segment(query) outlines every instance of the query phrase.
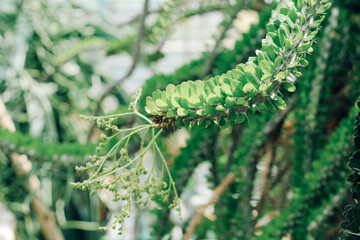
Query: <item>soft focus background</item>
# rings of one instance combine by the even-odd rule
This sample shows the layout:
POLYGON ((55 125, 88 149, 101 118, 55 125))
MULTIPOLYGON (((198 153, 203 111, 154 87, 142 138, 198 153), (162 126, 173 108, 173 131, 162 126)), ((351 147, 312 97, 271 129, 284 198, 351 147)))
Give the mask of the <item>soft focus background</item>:
MULTIPOLYGON (((112 202, 112 194, 104 190, 91 197, 87 191, 75 190, 69 183, 85 178, 74 170, 75 166, 85 164, 99 139, 101 131, 80 117, 80 115, 101 115, 125 112, 133 93, 142 87, 144 96, 171 83, 201 79, 225 72, 254 54, 266 32, 266 25, 279 2, 269 0, 76 0, 0 0, 0 117, 7 117, 0 127, 0 240, 28 239, 182 239, 190 222, 202 205, 207 204, 217 187, 229 172, 236 172, 236 178, 215 203, 209 204, 193 235, 194 239, 336 239, 344 206, 352 201, 345 183, 348 172, 346 163, 352 149, 351 139, 355 100, 360 94, 360 7, 357 0, 336 1, 328 14, 307 67, 298 81, 296 94, 285 96, 289 102, 287 110, 274 115, 264 113, 255 129, 251 129, 245 124, 232 129, 184 130, 166 132, 160 142, 181 197, 182 219, 167 209, 167 204, 154 202, 145 207, 133 206, 131 217, 126 220, 124 233, 120 236, 114 231, 102 232, 97 229, 110 223, 123 207, 121 202, 112 202), (16 134, 2 129, 16 129, 16 134)), ((131 117, 118 124, 130 127, 135 121, 131 117)), ((139 109, 143 111, 144 103, 140 102, 139 109)))

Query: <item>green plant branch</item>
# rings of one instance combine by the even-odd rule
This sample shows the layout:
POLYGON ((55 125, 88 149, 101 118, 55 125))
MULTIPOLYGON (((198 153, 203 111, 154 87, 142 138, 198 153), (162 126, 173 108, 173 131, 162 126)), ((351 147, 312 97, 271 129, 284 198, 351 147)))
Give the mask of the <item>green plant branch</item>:
MULTIPOLYGON (((205 159, 210 159, 209 153, 203 151, 209 148, 209 144, 213 145, 212 141, 216 141, 219 130, 212 128, 206 131, 200 130, 192 130, 191 137, 187 144, 187 148, 182 150, 180 155, 174 159, 175 164, 172 173, 176 179, 176 184, 179 194, 186 185, 197 165, 205 159)), ((249 32, 245 33, 242 40, 236 42, 234 50, 228 50, 220 54, 216 59, 216 67, 211 70, 215 73, 223 71, 233 66, 236 60, 242 60, 247 58, 250 52, 254 52, 258 44, 265 34, 265 31, 262 30, 268 20, 272 7, 262 5, 264 7, 260 14, 260 19, 258 24, 251 27, 249 32)), ((179 69, 172 75, 165 76, 163 75, 158 75, 151 78, 147 81, 144 90, 145 94, 155 85, 162 89, 161 85, 170 82, 180 82, 186 79, 184 73, 189 76, 188 79, 195 79, 201 76, 200 71, 197 73, 196 69, 202 69, 202 59, 189 64, 179 69)), ((154 236, 161 238, 170 230, 171 226, 169 218, 169 211, 164 204, 163 206, 163 210, 156 211, 159 216, 157 224, 154 225, 154 236)), ((221 204, 221 198, 218 204, 221 204)))
POLYGON ((258 215, 262 214, 262 212, 265 206, 266 201, 269 196, 270 189, 269 187, 269 183, 271 175, 271 171, 275 161, 277 150, 277 146, 280 135, 281 130, 284 123, 282 120, 276 129, 274 129, 273 134, 269 135, 268 141, 265 146, 265 168, 262 174, 263 174, 262 181, 262 188, 260 196, 260 199, 255 207, 255 211, 256 210, 258 215))
POLYGON ((153 116, 153 122, 158 125, 166 127, 170 125, 179 126, 185 125, 189 126, 206 122, 206 126, 213 121, 217 124, 224 125, 229 121, 235 123, 245 121, 243 117, 239 118, 239 114, 252 119, 252 113, 260 109, 272 108, 264 101, 273 101, 278 108, 285 108, 285 101, 278 95, 281 82, 290 92, 295 90, 293 83, 298 72, 295 67, 305 64, 306 60, 301 57, 304 53, 312 51, 311 44, 318 30, 317 28, 324 18, 322 17, 314 21, 317 16, 321 15, 331 5, 321 2, 313 5, 302 4, 302 13, 297 14, 296 7, 283 8, 283 13, 289 12, 293 19, 284 17, 280 20, 276 20, 269 26, 270 31, 267 35, 267 42, 263 42, 262 50, 258 52, 258 57, 250 58, 248 64, 240 64, 236 68, 222 75, 203 82, 199 81, 194 82, 189 81, 176 86, 168 85, 166 91, 155 91, 151 97, 147 97, 146 111, 153 116))

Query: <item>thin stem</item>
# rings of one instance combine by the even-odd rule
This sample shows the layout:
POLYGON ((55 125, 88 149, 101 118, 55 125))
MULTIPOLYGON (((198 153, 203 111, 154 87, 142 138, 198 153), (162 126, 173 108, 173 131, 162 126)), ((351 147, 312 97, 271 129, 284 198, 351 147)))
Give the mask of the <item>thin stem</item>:
MULTIPOLYGON (((153 171, 155 167, 155 147, 153 144, 152 148, 153 147, 152 151, 154 155, 154 159, 153 161, 151 170, 149 175, 147 179, 146 180, 147 183, 150 179, 153 173, 153 171)), ((152 132, 152 138, 154 138, 155 134, 155 130, 153 127, 152 132)))
POLYGON ((145 149, 141 154, 143 157, 145 154, 154 142, 156 143, 155 144, 157 143, 155 142, 157 138, 158 138, 163 131, 163 128, 161 128, 155 136, 154 136, 145 149))
POLYGON ((153 124, 154 124, 151 120, 139 112, 135 109, 134 111, 135 115, 136 115, 142 118, 148 122, 148 123, 153 124))
POLYGON ((102 179, 107 176, 112 174, 118 171, 126 168, 133 164, 136 160, 138 160, 140 156, 138 156, 128 162, 127 164, 119 168, 117 168, 111 171, 100 176, 93 179, 90 179, 86 181, 88 185, 89 184, 90 184, 98 180, 102 179))
POLYGON ((172 177, 169 169, 167 165, 167 163, 156 142, 155 141, 155 146, 158 152, 163 163, 163 165, 165 168, 168 174, 169 179, 170 181, 170 185, 171 183, 174 191, 175 197, 175 199, 179 200, 177 199, 179 199, 177 191, 175 185, 175 183, 172 177))
MULTIPOLYGON (((136 113, 132 112, 124 112, 126 113, 122 113, 110 115, 105 116, 93 117, 91 118, 98 119, 102 119, 114 117, 117 117, 129 115, 133 115, 136 113)), ((80 115, 80 117, 87 118, 88 118, 88 117, 84 115, 80 115)))

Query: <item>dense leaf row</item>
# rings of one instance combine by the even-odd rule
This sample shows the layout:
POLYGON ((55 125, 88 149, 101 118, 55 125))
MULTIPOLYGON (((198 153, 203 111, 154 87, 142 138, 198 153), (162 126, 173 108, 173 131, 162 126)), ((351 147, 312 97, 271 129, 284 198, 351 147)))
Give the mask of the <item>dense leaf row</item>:
POLYGON ((281 9, 277 19, 267 25, 268 33, 263 41, 261 50, 256 52, 258 56, 250 58, 246 64, 239 64, 236 68, 222 75, 213 77, 206 81, 188 81, 176 86, 171 84, 167 86, 165 91, 156 90, 151 96, 147 97, 146 110, 149 114, 154 116, 153 121, 160 126, 176 125, 177 126, 199 124, 203 123, 208 124, 210 120, 220 125, 233 124, 243 122, 247 116, 250 123, 254 112, 261 110, 266 110, 274 111, 276 106, 281 109, 285 109, 286 105, 279 92, 280 84, 284 83, 285 88, 291 92, 295 90, 294 81, 300 74, 296 67, 308 65, 304 55, 312 51, 311 45, 320 25, 324 18, 323 13, 331 6, 323 2, 315 3, 311 2, 304 4, 299 2, 298 7, 303 9, 299 10, 294 6, 288 6, 281 9))

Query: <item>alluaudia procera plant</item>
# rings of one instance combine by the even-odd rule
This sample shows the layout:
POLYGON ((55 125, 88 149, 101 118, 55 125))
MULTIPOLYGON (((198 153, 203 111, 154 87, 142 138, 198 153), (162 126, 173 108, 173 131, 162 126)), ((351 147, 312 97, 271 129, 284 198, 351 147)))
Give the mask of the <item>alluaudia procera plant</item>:
POLYGON ((297 77, 302 76, 297 67, 305 67, 308 63, 305 58, 307 54, 312 52, 312 45, 321 23, 324 19, 324 13, 332 5, 326 0, 321 1, 311 0, 297 0, 295 4, 288 0, 279 11, 276 18, 267 25, 268 32, 260 50, 256 51, 256 57, 250 57, 247 63, 238 65, 228 72, 205 81, 188 81, 176 86, 172 84, 168 84, 165 91, 156 90, 152 95, 147 97, 145 110, 151 116, 151 120, 139 112, 136 107, 140 94, 135 95, 130 106, 131 112, 124 113, 101 117, 92 117, 86 118, 106 130, 107 134, 102 136, 96 153, 84 167, 77 167, 79 171, 89 170, 89 178, 82 182, 72 184, 79 189, 89 189, 93 195, 99 190, 106 189, 114 193, 114 201, 122 201, 124 205, 121 215, 116 218, 111 228, 117 228, 121 234, 124 218, 129 216, 132 202, 145 205, 151 200, 161 199, 166 202, 170 195, 170 191, 174 191, 174 202, 169 207, 175 207, 180 214, 179 201, 175 186, 165 159, 157 145, 156 140, 165 128, 170 126, 179 127, 191 127, 196 124, 206 126, 213 123, 217 124, 221 127, 232 126, 248 119, 250 126, 255 122, 255 112, 268 110, 274 112, 276 108, 285 109, 286 105, 281 93, 281 84, 290 92, 296 91, 294 83, 297 77), (123 129, 119 129, 116 123, 119 117, 138 116, 148 124, 123 129), (151 149, 154 156, 160 156, 161 164, 158 171, 154 160, 148 170, 143 163, 145 154, 151 149), (131 139, 136 135, 140 136, 141 142, 135 154, 130 151, 131 139), (164 182, 164 176, 169 177, 169 185, 164 182))
POLYGON ((153 122, 160 127, 166 127, 170 125, 178 127, 214 122, 222 126, 227 124, 232 125, 243 122, 247 117, 250 124, 253 118, 253 113, 264 110, 275 111, 275 106, 281 109, 285 108, 286 104, 280 91, 281 84, 290 92, 296 91, 294 83, 297 77, 302 76, 297 67, 305 67, 308 63, 305 58, 307 54, 312 52, 312 45, 321 23, 325 19, 323 14, 330 6, 329 1, 299 0, 296 5, 290 4, 285 7, 281 8, 277 18, 267 25, 268 32, 260 50, 256 51, 256 57, 250 57, 247 63, 237 65, 235 69, 230 70, 222 75, 213 77, 205 81, 198 80, 184 82, 176 86, 170 83, 164 91, 156 90, 152 95, 147 97, 146 104, 146 112, 153 116, 153 122))

